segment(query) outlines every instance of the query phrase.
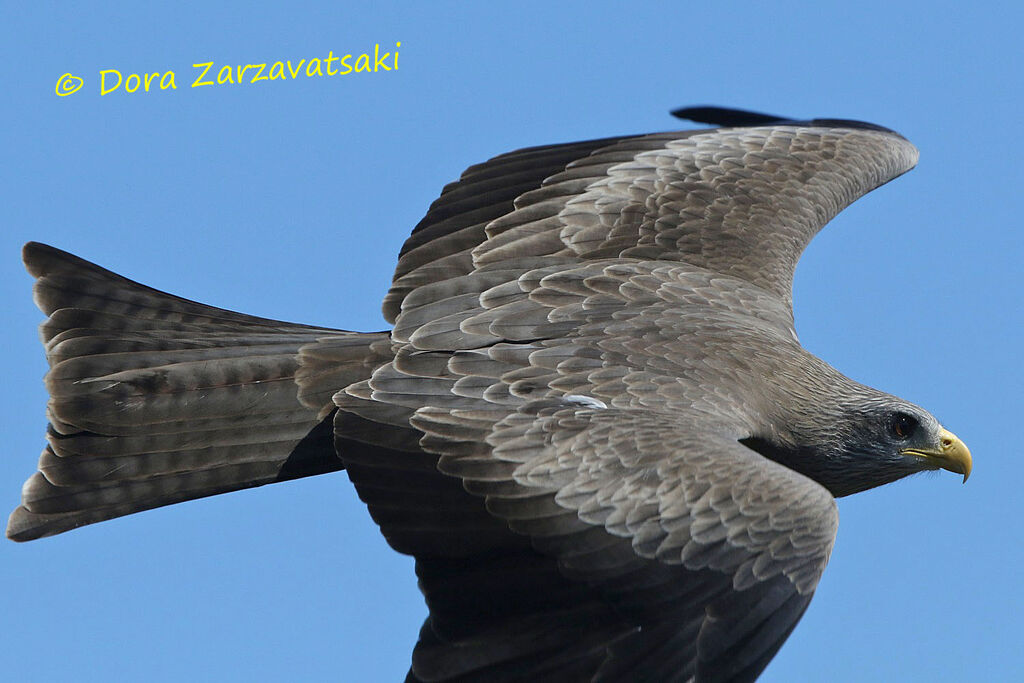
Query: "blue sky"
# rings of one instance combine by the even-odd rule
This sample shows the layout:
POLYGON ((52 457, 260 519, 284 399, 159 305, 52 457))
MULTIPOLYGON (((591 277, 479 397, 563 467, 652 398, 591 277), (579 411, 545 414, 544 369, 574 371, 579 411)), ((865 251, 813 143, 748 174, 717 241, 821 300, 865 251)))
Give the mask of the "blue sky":
MULTIPOLYGON (((862 3, 527 3, 504 9, 446 2, 371 7, 371 3, 294 3, 279 11, 224 3, 176 3, 175 9, 71 3, 5 5, 2 18, 3 219, 0 230, 0 293, 3 311, 0 503, 12 509, 44 443, 44 360, 35 329, 42 317, 33 304, 18 250, 27 239, 48 242, 157 288, 214 305, 273 318, 360 330, 384 329, 379 309, 401 243, 441 188, 470 163, 525 145, 679 128, 668 109, 709 102, 801 117, 858 118, 896 128, 921 148, 920 167, 850 207, 813 242, 797 270, 795 291, 797 327, 805 346, 853 378, 926 406, 974 452, 975 470, 967 486, 948 473, 918 477, 841 501, 839 541, 810 610, 761 680, 1005 681, 1023 673, 1020 509, 1021 264, 1021 11, 1003 3, 862 3), (401 41, 398 71, 191 88, 195 63, 242 64, 388 50, 401 41), (98 73, 106 68, 132 73, 175 71, 177 90, 99 94, 98 73), (80 92, 59 98, 53 88, 65 71, 84 78, 80 92)), ((409 560, 388 549, 342 473, 197 501, 117 520, 25 545, 0 542, 0 668, 9 680, 309 680, 400 681, 425 612, 409 560)))

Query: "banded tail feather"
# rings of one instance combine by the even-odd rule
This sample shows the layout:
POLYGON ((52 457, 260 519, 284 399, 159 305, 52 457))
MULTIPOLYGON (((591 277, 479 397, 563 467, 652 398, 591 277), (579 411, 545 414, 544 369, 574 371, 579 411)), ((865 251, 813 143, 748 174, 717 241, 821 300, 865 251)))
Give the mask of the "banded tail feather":
POLYGON ((331 395, 348 383, 365 379, 370 371, 364 369, 372 344, 380 345, 387 335, 358 333, 282 322, 240 314, 180 298, 139 284, 55 248, 30 242, 22 253, 29 272, 37 278, 33 297, 47 318, 40 330, 50 368, 45 380, 49 392, 47 441, 36 472, 23 484, 21 505, 11 514, 6 535, 16 541, 25 541, 143 510, 197 498, 342 469, 333 444, 331 395), (330 371, 321 371, 317 358, 330 358, 330 371))

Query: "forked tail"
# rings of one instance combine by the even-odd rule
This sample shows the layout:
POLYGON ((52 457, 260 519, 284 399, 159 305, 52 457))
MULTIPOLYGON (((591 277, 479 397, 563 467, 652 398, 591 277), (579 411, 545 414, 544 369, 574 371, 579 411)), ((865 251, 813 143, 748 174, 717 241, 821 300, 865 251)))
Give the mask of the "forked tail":
POLYGON ((45 381, 49 393, 47 442, 36 473, 24 483, 21 504, 10 516, 6 535, 13 540, 24 541, 151 508, 239 489, 342 469, 332 444, 330 393, 369 374, 361 360, 381 334, 362 334, 262 319, 207 306, 148 288, 52 247, 30 242, 24 249, 25 266, 36 279, 35 302, 48 317, 40 330, 50 368, 45 381), (301 348, 325 344, 344 350, 342 363, 325 376, 313 377, 300 387, 301 348))

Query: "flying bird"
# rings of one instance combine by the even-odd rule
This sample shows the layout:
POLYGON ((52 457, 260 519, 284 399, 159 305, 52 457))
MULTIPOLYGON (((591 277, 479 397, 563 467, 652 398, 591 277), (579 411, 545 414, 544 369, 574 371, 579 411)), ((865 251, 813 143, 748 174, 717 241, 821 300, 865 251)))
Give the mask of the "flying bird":
POLYGON ((800 120, 706 106, 673 113, 714 127, 518 149, 472 166, 444 190, 404 244, 383 309, 391 330, 365 333, 286 323, 227 311, 159 292, 49 246, 29 242, 23 252, 45 320, 40 330, 49 364, 48 443, 9 521, 7 536, 21 542, 166 504, 343 469, 392 548, 415 557, 418 580, 430 611, 414 651, 407 681, 752 681, 759 675, 803 615, 827 563, 837 531, 836 499, 925 470, 945 469, 968 477, 972 461, 967 447, 923 408, 850 380, 802 348, 795 333, 791 301, 793 272, 803 248, 834 215, 862 195, 913 168, 919 153, 903 136, 880 126, 838 119, 800 120))

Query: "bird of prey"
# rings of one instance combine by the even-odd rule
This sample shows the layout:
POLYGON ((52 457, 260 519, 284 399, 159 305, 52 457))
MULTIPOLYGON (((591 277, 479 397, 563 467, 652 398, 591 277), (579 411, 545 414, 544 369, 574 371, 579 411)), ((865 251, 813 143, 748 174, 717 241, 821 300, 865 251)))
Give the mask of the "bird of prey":
POLYGON ((413 557, 429 611, 413 653, 407 681, 752 681, 763 670, 804 613, 827 563, 837 530, 836 499, 924 470, 945 469, 968 477, 972 461, 967 447, 920 407, 850 380, 802 348, 794 331, 790 290, 796 261, 816 232, 856 198, 913 168, 919 153, 903 136, 880 126, 839 119, 798 120, 703 106, 673 113, 715 127, 518 149, 473 166, 445 188, 405 243, 383 309, 392 330, 364 333, 279 322, 215 308, 147 288, 52 247, 30 242, 23 253, 45 321, 40 329, 50 367, 47 445, 6 530, 12 540, 26 541, 154 507, 343 468, 393 549, 413 557))

